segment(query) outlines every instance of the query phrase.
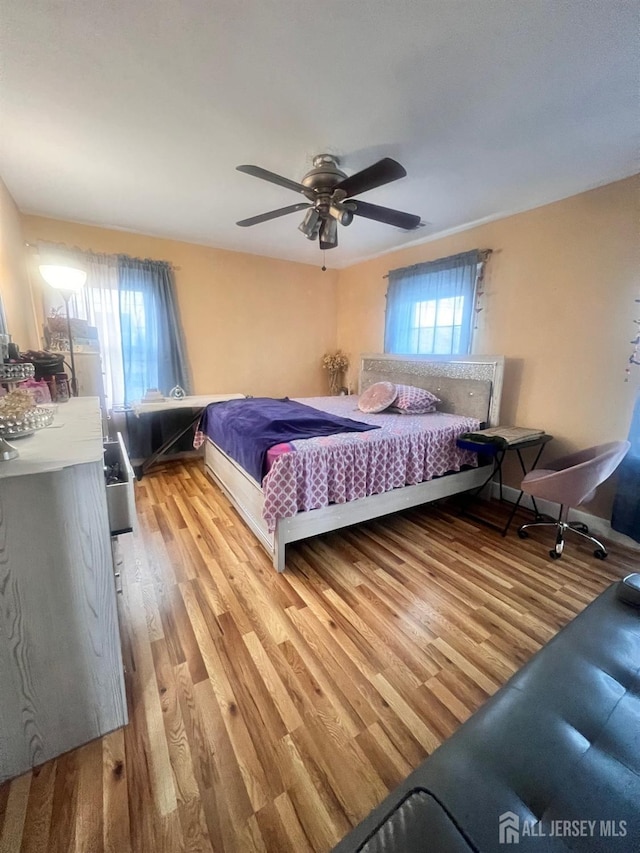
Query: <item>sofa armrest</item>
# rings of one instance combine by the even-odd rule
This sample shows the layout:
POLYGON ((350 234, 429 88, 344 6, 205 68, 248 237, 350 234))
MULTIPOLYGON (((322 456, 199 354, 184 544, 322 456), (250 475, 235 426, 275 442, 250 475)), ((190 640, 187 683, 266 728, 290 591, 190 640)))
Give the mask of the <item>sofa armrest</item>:
POLYGON ((403 796, 382 815, 376 811, 353 831, 334 849, 334 853, 414 853, 419 850, 423 853, 477 853, 477 849, 448 812, 431 792, 424 788, 414 788, 403 796))

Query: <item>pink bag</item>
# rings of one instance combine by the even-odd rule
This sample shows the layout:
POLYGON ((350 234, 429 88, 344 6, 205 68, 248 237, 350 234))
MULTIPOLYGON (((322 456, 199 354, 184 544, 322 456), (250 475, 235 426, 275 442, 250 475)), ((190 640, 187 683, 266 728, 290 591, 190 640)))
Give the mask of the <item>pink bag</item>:
POLYGON ((32 378, 21 383, 18 387, 31 391, 35 404, 52 403, 51 396, 49 387, 46 381, 42 380, 37 381, 32 378))

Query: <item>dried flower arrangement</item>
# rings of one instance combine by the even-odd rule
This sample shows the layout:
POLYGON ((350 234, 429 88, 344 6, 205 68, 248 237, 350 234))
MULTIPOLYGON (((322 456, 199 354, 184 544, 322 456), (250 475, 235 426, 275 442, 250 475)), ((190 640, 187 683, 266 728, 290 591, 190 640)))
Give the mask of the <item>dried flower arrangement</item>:
POLYGON ((326 353, 322 359, 322 364, 323 368, 329 371, 329 383, 331 395, 339 393, 341 386, 341 380, 342 374, 349 368, 349 359, 340 349, 334 353, 326 353))
POLYGON ((327 353, 323 356, 322 363, 323 368, 333 372, 343 372, 349 368, 349 358, 341 351, 339 350, 334 353, 327 353))

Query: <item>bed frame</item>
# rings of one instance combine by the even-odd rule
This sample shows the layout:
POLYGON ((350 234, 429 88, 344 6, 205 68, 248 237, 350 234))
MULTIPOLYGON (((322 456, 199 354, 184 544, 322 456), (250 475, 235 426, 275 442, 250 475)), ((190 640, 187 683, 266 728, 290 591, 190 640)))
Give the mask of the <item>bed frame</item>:
MULTIPOLYGON (((486 469, 474 468, 443 476, 426 482, 341 504, 299 513, 295 517, 278 520, 275 532, 270 533, 262 516, 264 497, 260 486, 234 461, 208 439, 205 444, 205 471, 222 490, 272 558, 277 571, 284 572, 286 544, 433 501, 480 486, 486 478, 486 469)), ((432 391, 442 400, 438 410, 475 417, 490 425, 498 425, 505 358, 501 356, 404 356, 373 354, 362 356, 359 383, 360 393, 375 382, 384 380, 413 385, 432 391)))

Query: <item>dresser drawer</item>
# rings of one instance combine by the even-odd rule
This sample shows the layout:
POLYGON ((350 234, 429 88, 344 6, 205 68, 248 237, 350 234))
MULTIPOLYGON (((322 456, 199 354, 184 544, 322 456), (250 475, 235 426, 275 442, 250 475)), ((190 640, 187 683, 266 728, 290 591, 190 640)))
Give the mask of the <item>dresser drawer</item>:
POLYGON ((106 442, 104 446, 104 457, 108 513, 110 529, 112 536, 133 531, 136 523, 136 516, 134 486, 135 475, 131 466, 121 433, 117 433, 117 440, 106 442))

